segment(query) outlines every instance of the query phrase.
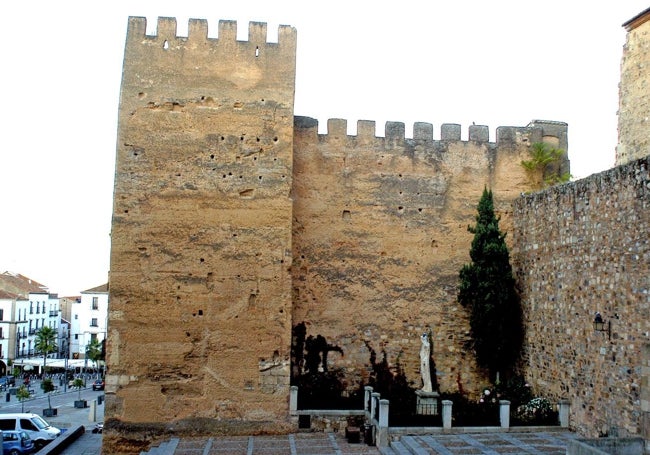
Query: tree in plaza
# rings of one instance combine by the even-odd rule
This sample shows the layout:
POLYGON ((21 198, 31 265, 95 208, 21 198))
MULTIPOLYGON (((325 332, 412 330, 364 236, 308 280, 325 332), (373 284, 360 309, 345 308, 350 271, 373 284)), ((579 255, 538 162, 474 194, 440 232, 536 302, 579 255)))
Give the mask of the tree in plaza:
POLYGON ((98 361, 102 359, 102 344, 94 337, 86 347, 86 357, 95 363, 96 370, 98 370, 98 361))
POLYGON ((81 401, 81 389, 85 386, 84 381, 84 380, 80 378, 77 378, 73 380, 72 386, 73 388, 77 388, 78 392, 78 400, 81 401))
POLYGON ((48 403, 48 409, 52 409, 50 396, 51 394, 55 389, 54 383, 53 383, 52 379, 48 378, 45 378, 41 383, 41 389, 45 392, 43 393, 47 393, 48 403))
POLYGON ((471 343, 476 355, 477 363, 488 370, 491 380, 497 380, 500 372, 508 373, 516 366, 523 342, 523 318, 519 296, 515 288, 515 282, 509 260, 509 253, 505 240, 506 234, 499 230, 499 218, 494 214, 493 193, 485 188, 478 205, 478 212, 475 226, 468 226, 468 230, 475 235, 470 248, 471 263, 464 265, 459 273, 460 283, 458 300, 470 313, 470 325, 471 343))
POLYGON ((16 395, 18 399, 21 403, 21 412, 24 413, 24 400, 28 399, 30 397, 30 393, 25 385, 21 385, 16 391, 16 395))
POLYGON ((35 342, 34 349, 35 347, 36 352, 43 354, 43 373, 45 373, 47 355, 57 351, 57 345, 56 341, 57 337, 57 333, 55 329, 47 326, 43 326, 43 327, 36 331, 35 342))

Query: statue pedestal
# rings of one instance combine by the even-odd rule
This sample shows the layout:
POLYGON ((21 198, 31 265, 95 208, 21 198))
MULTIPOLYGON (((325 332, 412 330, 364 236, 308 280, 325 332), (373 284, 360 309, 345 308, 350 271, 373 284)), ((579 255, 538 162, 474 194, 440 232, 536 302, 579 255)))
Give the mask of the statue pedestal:
POLYGON ((438 415, 438 404, 439 392, 427 392, 422 390, 418 390, 415 392, 417 397, 416 408, 416 414, 421 415, 438 415))

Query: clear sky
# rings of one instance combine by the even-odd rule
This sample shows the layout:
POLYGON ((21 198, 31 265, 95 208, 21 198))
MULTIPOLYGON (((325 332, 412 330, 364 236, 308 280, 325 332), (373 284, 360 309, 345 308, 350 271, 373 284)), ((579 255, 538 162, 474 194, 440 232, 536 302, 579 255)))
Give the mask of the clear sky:
POLYGON ((569 123, 569 154, 573 174, 577 179, 613 167, 617 137, 618 82, 625 32, 621 24, 650 6, 647 0, 623 0, 592 3, 564 0, 537 2, 521 0, 403 0, 398 2, 354 1, 140 0, 107 2, 83 1, 8 1, 0 3, 3 26, 3 96, 0 163, 0 190, 2 205, 0 224, 0 269, 21 273, 48 286, 51 292, 67 297, 108 281, 117 112, 127 16, 147 16, 149 32, 154 34, 157 16, 177 17, 180 35, 186 35, 188 18, 207 18, 213 38, 219 19, 238 20, 239 39, 246 40, 249 21, 267 22, 271 41, 276 41, 278 24, 294 25, 298 32, 295 114, 317 118, 323 133, 328 118, 347 118, 350 135, 356 133, 356 120, 376 120, 378 136, 383 136, 385 121, 404 121, 409 138, 415 121, 434 123, 434 138, 439 138, 440 123, 461 123, 464 139, 471 123, 489 126, 492 140, 497 126, 524 126, 535 118, 569 123))

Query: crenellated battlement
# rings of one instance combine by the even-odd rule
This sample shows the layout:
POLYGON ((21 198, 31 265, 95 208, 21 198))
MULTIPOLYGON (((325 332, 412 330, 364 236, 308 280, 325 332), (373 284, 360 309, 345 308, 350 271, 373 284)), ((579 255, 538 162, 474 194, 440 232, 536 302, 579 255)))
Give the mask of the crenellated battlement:
POLYGON ((167 17, 159 17, 157 21, 157 31, 155 35, 146 35, 147 21, 146 17, 129 17, 127 35, 128 39, 139 38, 141 44, 159 43, 167 49, 172 49, 189 45, 204 44, 211 44, 217 46, 231 46, 235 44, 253 46, 262 47, 262 46, 279 47, 286 46, 295 47, 297 33, 295 28, 285 25, 280 25, 278 29, 278 43, 268 42, 267 24, 260 22, 249 22, 248 31, 248 41, 237 41, 237 22, 230 20, 219 20, 218 25, 218 38, 208 38, 208 22, 204 19, 188 19, 188 37, 179 36, 177 32, 177 23, 175 18, 167 17))
POLYGON ((524 127, 508 126, 501 126, 496 129, 496 140, 490 143, 489 127, 484 125, 469 125, 468 130, 468 140, 462 141, 462 126, 454 123, 444 123, 440 125, 438 140, 434 139, 434 124, 423 122, 414 122, 412 138, 407 138, 405 124, 401 122, 388 121, 385 125, 383 137, 376 135, 376 122, 368 120, 357 120, 357 135, 348 135, 347 130, 348 121, 344 119, 327 119, 327 134, 318 134, 318 120, 307 117, 296 117, 294 124, 296 129, 302 130, 301 134, 307 136, 311 135, 323 141, 340 141, 344 139, 354 139, 360 142, 368 142, 383 141, 387 144, 393 144, 397 145, 412 142, 419 144, 433 143, 464 142, 494 144, 498 146, 504 146, 526 142, 530 143, 548 141, 552 138, 559 145, 566 143, 567 124, 562 122, 535 120, 524 127))
POLYGON ((451 391, 461 379, 469 391, 482 381, 480 369, 470 362, 457 362, 469 334, 465 321, 447 325, 448 316, 459 310, 453 290, 458 271, 466 261, 471 239, 466 226, 475 217, 475 205, 487 185, 497 194, 496 207, 508 228, 512 201, 531 186, 521 161, 529 158, 532 143, 543 141, 565 148, 567 125, 560 122, 534 121, 524 127, 500 126, 492 139, 488 126, 415 122, 411 130, 402 122, 386 121, 382 136, 376 121, 358 120, 355 136, 348 134, 348 120, 327 119, 327 133, 320 134, 317 119, 294 116, 297 33, 293 27, 280 26, 277 42, 268 42, 266 23, 249 22, 247 41, 237 40, 237 22, 219 20, 216 39, 206 20, 190 19, 186 37, 179 35, 175 18, 159 17, 156 31, 147 33, 147 19, 131 16, 128 23, 120 97, 111 246, 110 302, 105 420, 126 423, 109 426, 102 451, 116 454, 120 440, 134 440, 132 447, 143 447, 139 432, 122 433, 132 423, 182 420, 184 428, 204 427, 208 415, 224 434, 249 431, 288 432, 287 403, 292 371, 292 326, 308 320, 311 334, 320 334, 345 349, 346 379, 351 391, 367 372, 368 340, 389 340, 387 359, 405 353, 408 379, 419 377, 420 335, 426 327, 436 327, 437 340, 449 345, 436 359, 441 387, 451 391), (282 368, 259 368, 268 363, 282 368))

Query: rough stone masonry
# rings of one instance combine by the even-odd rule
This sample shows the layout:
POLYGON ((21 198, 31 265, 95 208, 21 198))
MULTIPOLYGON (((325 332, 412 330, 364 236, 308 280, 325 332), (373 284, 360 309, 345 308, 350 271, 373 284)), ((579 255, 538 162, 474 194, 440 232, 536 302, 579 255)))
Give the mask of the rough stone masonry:
MULTIPOLYGON (((319 134, 316 120, 293 116, 297 34, 292 27, 280 26, 277 44, 266 42, 266 24, 250 23, 248 41, 236 41, 236 23, 220 21, 217 39, 208 38, 206 21, 190 20, 188 37, 177 37, 175 19, 160 18, 156 35, 147 36, 145 18, 130 18, 126 42, 120 103, 113 214, 104 450, 108 453, 133 453, 165 434, 285 432, 293 428, 288 413, 292 325, 304 323, 309 335, 321 335, 344 352, 330 356, 331 368, 343 368, 350 390, 367 380, 370 349, 385 351, 390 364, 400 361, 411 381, 419 381, 420 334, 431 327, 439 382, 444 391, 478 391, 486 379, 464 347, 469 331, 466 312, 456 301, 457 272, 468 257, 476 206, 484 186, 493 189, 503 230, 512 230, 512 201, 530 186, 521 164, 534 142, 546 142, 567 151, 567 124, 537 120, 525 127, 500 127, 491 142, 487 126, 469 126, 468 140, 461 140, 461 125, 442 124, 435 135, 432 123, 415 123, 413 138, 406 138, 404 123, 389 122, 380 136, 373 121, 359 121, 356 136, 348 135, 346 120, 329 119, 326 134, 319 134)), ((560 166, 568 172, 566 154, 560 166)))

